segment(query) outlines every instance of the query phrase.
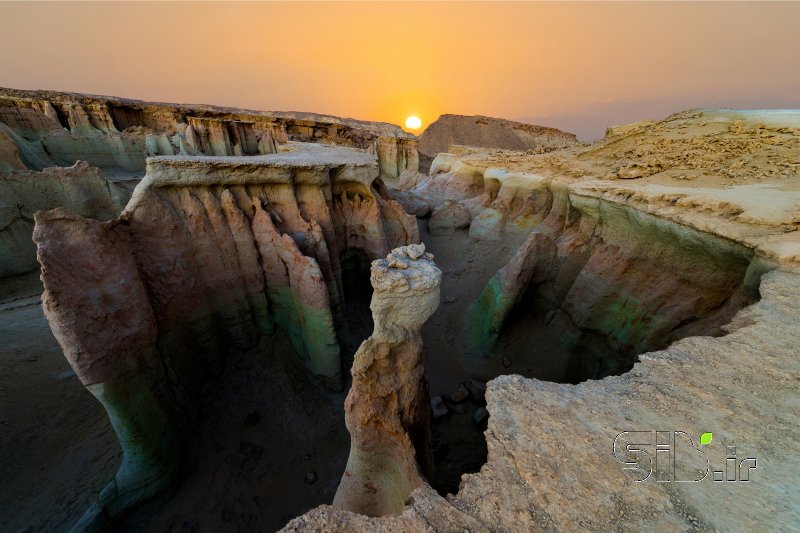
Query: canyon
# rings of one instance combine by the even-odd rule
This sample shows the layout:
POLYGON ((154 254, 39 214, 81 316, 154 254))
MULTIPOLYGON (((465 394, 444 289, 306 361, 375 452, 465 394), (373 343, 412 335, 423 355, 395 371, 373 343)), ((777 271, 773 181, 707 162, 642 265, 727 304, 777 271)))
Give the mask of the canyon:
POLYGON ((186 105, 144 102, 137 100, 50 91, 28 91, 0 88, 0 238, 0 278, 36 270, 35 252, 26 236, 32 232, 34 211, 64 206, 83 215, 106 220, 120 213, 135 186, 144 177, 147 157, 180 155, 251 156, 276 153, 289 142, 306 142, 351 147, 376 155, 382 177, 388 182, 395 180, 407 169, 418 169, 417 139, 395 125, 305 113, 253 111, 204 105, 186 105), (116 207, 110 215, 105 206, 94 206, 82 198, 84 189, 91 187, 108 187, 116 207), (80 161, 80 165, 67 173, 50 169, 75 166, 80 161))
MULTIPOLYGON (((5 173, 16 183, 66 192, 24 200, 42 275, 44 314, 58 343, 49 358, 65 357, 72 371, 74 406, 81 383, 106 411, 85 407, 67 458, 94 480, 57 466, 60 489, 80 496, 56 503, 49 489, 35 499, 22 471, 14 473, 20 511, 9 527, 166 529, 437 531, 674 529, 692 531, 771 528, 789 530, 800 518, 791 504, 798 467, 797 381, 800 376, 796 332, 800 330, 800 112, 701 110, 609 129, 604 139, 585 146, 559 130, 538 129, 537 146, 487 147, 452 144, 433 155, 429 171, 418 173, 417 139, 388 127, 336 119, 322 129, 323 117, 294 114, 249 115, 207 107, 188 108, 84 97, 80 108, 49 94, 52 112, 38 100, 12 107, 19 116, 67 117, 70 142, 59 132, 22 136, 21 118, 0 132, 5 173), (143 172, 143 179, 126 191, 104 169, 143 172), (687 449, 704 453, 677 464, 680 438, 687 449), (96 169, 71 159, 94 151, 96 169), (77 176, 93 175, 77 189, 62 183, 77 176), (103 133, 80 138, 79 122, 103 133), (169 121, 140 125, 141 117, 167 116, 169 121), (659 469, 665 451, 675 468, 659 469), (698 441, 704 432, 714 432, 711 444, 698 441), (54 160, 56 145, 68 156, 54 160), (733 452, 734 476, 726 470, 733 452)), ((9 295, 0 312, 33 326, 30 265, 2 283, 9 295)), ((10 189, 17 198, 34 198, 20 185, 10 189)), ((454 125, 476 118, 447 116, 454 125)))

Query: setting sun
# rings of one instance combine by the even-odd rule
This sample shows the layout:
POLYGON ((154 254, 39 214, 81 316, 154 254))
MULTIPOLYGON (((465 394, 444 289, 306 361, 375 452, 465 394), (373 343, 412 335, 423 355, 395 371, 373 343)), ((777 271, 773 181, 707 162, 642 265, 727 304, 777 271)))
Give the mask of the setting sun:
POLYGON ((406 128, 414 130, 421 128, 422 123, 420 118, 416 116, 410 116, 406 119, 405 124, 406 128))

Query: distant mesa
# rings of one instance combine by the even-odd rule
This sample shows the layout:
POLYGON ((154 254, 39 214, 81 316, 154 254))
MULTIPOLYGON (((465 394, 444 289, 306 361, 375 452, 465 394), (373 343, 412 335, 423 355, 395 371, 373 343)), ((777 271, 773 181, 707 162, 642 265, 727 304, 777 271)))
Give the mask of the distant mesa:
POLYGON ((419 138, 420 171, 427 172, 433 159, 438 153, 447 152, 450 145, 463 145, 477 147, 526 151, 545 152, 578 144, 576 135, 553 128, 517 122, 505 119, 478 115, 472 116, 446 114, 441 116, 426 129, 419 138))

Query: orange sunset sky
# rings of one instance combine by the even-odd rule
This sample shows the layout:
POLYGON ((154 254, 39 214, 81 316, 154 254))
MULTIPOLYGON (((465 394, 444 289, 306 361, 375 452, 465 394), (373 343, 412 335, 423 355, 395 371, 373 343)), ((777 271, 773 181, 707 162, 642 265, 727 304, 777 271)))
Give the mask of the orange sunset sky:
POLYGON ((800 3, 391 3, 66 3, 4 3, 0 4, 0 86, 29 89, 54 89, 168 102, 220 104, 254 109, 308 111, 402 124, 409 115, 421 116, 423 128, 443 113, 481 114, 556 126, 588 139, 601 136, 606 125, 659 117, 690 107, 800 108, 800 3))

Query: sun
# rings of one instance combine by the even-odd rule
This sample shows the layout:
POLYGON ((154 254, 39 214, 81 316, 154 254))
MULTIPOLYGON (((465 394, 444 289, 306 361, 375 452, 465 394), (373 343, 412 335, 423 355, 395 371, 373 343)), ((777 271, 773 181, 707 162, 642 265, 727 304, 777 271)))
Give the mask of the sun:
POLYGON ((422 122, 420 118, 416 116, 408 116, 405 122, 405 127, 412 130, 416 130, 421 128, 422 122))

